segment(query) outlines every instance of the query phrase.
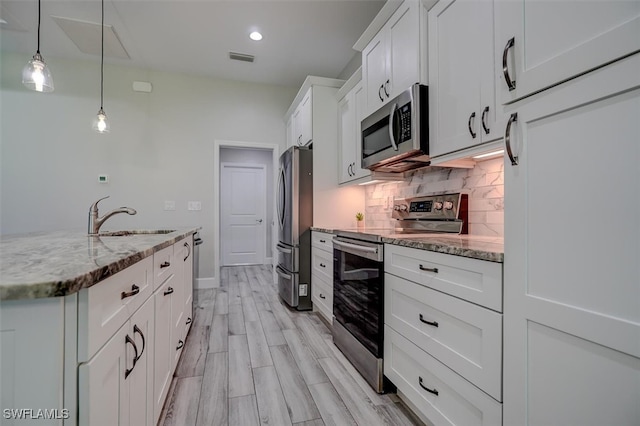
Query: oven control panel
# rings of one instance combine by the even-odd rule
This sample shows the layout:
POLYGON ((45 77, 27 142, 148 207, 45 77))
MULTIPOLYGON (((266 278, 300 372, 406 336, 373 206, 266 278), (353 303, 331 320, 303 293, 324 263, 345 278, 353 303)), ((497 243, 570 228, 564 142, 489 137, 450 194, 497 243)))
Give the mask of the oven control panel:
POLYGON ((450 194, 428 195, 394 199, 394 204, 392 214, 392 218, 400 220, 466 220, 467 202, 468 197, 467 194, 457 193, 448 193, 450 194))

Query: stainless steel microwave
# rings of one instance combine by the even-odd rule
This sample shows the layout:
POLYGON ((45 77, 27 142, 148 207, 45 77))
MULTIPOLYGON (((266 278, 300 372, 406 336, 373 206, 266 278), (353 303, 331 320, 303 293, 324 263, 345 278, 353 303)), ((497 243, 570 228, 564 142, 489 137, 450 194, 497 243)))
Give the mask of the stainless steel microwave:
POLYGON ((401 172, 429 165, 428 96, 428 87, 416 83, 393 99, 388 103, 362 121, 362 168, 383 172, 401 172))

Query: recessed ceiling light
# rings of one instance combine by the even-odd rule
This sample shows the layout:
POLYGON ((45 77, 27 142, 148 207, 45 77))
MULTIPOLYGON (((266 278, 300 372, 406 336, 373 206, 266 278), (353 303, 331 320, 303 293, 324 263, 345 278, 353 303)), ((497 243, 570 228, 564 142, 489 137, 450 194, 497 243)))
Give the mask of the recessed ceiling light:
POLYGON ((255 41, 259 41, 263 38, 262 34, 256 31, 255 31, 251 33, 250 33, 249 37, 253 40, 255 41))

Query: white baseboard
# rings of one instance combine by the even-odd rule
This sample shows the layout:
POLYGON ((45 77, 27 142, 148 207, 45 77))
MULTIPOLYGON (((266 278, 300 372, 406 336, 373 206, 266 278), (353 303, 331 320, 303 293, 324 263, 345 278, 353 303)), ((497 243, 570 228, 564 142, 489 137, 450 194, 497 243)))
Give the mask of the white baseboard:
POLYGON ((215 288, 219 287, 219 286, 215 277, 208 277, 206 278, 197 278, 196 281, 196 288, 199 289, 215 288))

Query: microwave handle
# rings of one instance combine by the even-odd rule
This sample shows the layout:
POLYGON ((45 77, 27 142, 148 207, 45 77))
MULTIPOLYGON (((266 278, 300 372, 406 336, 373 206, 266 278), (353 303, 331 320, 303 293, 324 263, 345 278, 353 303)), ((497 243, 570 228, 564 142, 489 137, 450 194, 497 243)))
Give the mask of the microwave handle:
POLYGON ((395 112, 397 111, 398 107, 397 103, 393 103, 389 117, 389 126, 388 124, 389 131, 389 135, 392 146, 394 150, 394 151, 398 151, 398 146, 396 141, 395 140, 394 135, 393 124, 395 112))

